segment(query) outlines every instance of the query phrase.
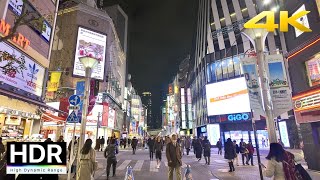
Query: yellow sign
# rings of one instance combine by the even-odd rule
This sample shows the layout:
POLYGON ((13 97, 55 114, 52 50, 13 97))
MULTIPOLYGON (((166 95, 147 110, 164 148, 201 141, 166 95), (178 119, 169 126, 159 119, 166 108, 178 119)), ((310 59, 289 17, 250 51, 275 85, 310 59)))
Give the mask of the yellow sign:
POLYGON ((179 93, 179 88, 180 87, 176 86, 174 88, 174 93, 177 94, 179 93))
POLYGON ((264 11, 254 17, 244 24, 244 28, 251 29, 257 28, 260 29, 266 29, 270 32, 274 32, 278 27, 281 33, 282 32, 288 32, 288 26, 289 24, 301 31, 304 32, 312 32, 312 30, 303 25, 296 21, 298 19, 308 14, 311 11, 301 11, 295 14, 290 17, 288 15, 288 11, 280 11, 280 28, 279 28, 279 24, 275 24, 275 12, 271 11, 264 11), (263 23, 259 24, 258 22, 264 18, 265 17, 266 19, 266 23, 263 23))
POLYGON ((51 75, 50 81, 48 81, 47 90, 49 92, 54 92, 58 90, 60 78, 61 76, 61 72, 52 72, 51 75))

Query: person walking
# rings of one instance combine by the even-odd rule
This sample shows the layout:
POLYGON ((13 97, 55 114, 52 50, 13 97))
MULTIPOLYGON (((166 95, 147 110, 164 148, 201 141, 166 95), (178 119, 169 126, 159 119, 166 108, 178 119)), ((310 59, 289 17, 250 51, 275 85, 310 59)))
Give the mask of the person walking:
POLYGON ((246 162, 248 158, 247 155, 248 151, 246 147, 246 143, 242 141, 244 140, 241 138, 239 146, 240 146, 240 152, 242 156, 242 161, 244 166, 245 164, 245 160, 246 162))
POLYGON ((107 160, 107 165, 106 169, 107 173, 107 180, 109 179, 110 171, 112 165, 113 168, 113 177, 117 176, 116 175, 116 167, 117 163, 116 152, 116 148, 117 148, 115 144, 115 139, 111 139, 109 144, 107 146, 104 152, 104 156, 107 160))
POLYGON ((78 180, 89 180, 93 179, 94 173, 97 167, 96 166, 96 153, 92 147, 92 143, 93 143, 91 139, 87 139, 80 152, 80 165, 79 169, 80 171, 78 174, 77 172, 78 180))
POLYGON ((202 156, 202 151, 203 149, 202 144, 200 140, 201 139, 197 139, 195 143, 195 148, 194 146, 196 153, 196 157, 198 160, 199 162, 201 160, 202 156))
POLYGON ((107 140, 107 145, 110 143, 111 137, 108 137, 107 140))
POLYGON ((2 141, 2 139, 0 136, 0 160, 1 158, 5 152, 5 147, 2 141))
POLYGON ((204 153, 204 157, 207 165, 210 165, 210 160, 211 150, 211 146, 210 142, 207 138, 207 136, 205 136, 204 139, 203 143, 204 147, 203 145, 204 153))
POLYGON ((184 155, 185 141, 185 137, 182 137, 180 142, 181 146, 181 150, 183 155, 184 155))
POLYGON ((187 154, 188 156, 190 151, 191 145, 191 140, 189 136, 188 136, 185 141, 185 146, 187 154))
POLYGON ((100 144, 101 140, 100 135, 98 139, 96 139, 95 149, 94 147, 94 149, 98 151, 100 150, 100 144))
POLYGON ((273 179, 278 180, 290 180, 303 179, 300 174, 296 172, 295 166, 295 162, 301 161, 304 158, 303 155, 294 153, 294 154, 284 150, 282 145, 278 143, 271 143, 270 146, 270 150, 268 156, 265 158, 268 160, 267 165, 264 170, 263 172, 264 176, 269 177, 269 178, 274 177, 273 179))
POLYGON ((154 149, 155 141, 153 136, 151 136, 148 140, 147 144, 149 148, 149 151, 150 161, 154 160, 153 159, 154 153, 154 149))
POLYGON ((104 146, 105 142, 104 136, 103 135, 100 141, 100 148, 102 152, 104 150, 104 146))
POLYGON ((135 154, 138 143, 138 141, 136 137, 135 136, 132 140, 131 145, 133 150, 133 154, 135 154))
POLYGON ((126 149, 127 143, 127 138, 126 137, 123 139, 124 143, 123 141, 124 149, 126 149))
POLYGON ((65 138, 61 135, 57 141, 58 142, 65 142, 64 139, 65 138))
POLYGON ((196 153, 195 145, 197 140, 196 137, 193 137, 192 142, 192 147, 193 149, 195 155, 196 153))
POLYGON ((233 143, 230 138, 228 138, 226 143, 225 144, 224 150, 225 152, 224 158, 228 160, 229 168, 230 168, 229 172, 231 172, 235 171, 234 164, 233 166, 233 161, 236 156, 236 152, 235 152, 233 143))
POLYGON ((236 152, 236 156, 234 160, 235 161, 237 166, 239 166, 238 159, 239 157, 238 156, 240 152, 240 149, 237 143, 236 144, 236 140, 233 141, 235 152, 236 152))
POLYGON ((249 161, 251 160, 251 166, 255 166, 253 164, 253 160, 254 148, 252 144, 251 140, 250 140, 247 146, 248 152, 248 158, 246 164, 249 165, 249 161))
POLYGON ((182 156, 181 149, 178 143, 177 142, 177 135, 175 134, 173 134, 171 138, 171 142, 168 143, 166 147, 166 155, 168 162, 169 171, 168 174, 168 178, 169 180, 173 180, 173 172, 175 169, 176 173, 176 176, 177 180, 181 180, 182 178, 181 170, 182 162, 182 156))
POLYGON ((154 145, 154 151, 156 155, 157 165, 158 170, 160 167, 161 161, 161 157, 163 148, 163 144, 160 136, 159 135, 156 139, 156 141, 154 145))
POLYGON ((73 142, 73 140, 69 143, 68 148, 69 156, 68 154, 69 163, 72 163, 71 168, 71 173, 74 173, 73 179, 74 178, 76 177, 77 158, 78 152, 78 144, 75 136, 75 141, 73 142), (71 154, 72 154, 71 150, 72 146, 72 142, 73 144, 74 142, 73 153, 73 157, 71 160, 71 154))
POLYGON ((218 149, 218 154, 222 155, 222 143, 220 137, 216 144, 216 146, 218 149))

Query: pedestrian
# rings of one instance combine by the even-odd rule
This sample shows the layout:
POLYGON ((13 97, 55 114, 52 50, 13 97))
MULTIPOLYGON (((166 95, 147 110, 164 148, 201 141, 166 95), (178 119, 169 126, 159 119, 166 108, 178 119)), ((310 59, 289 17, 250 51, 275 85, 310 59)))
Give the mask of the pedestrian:
POLYGON ((238 156, 240 152, 240 149, 237 143, 236 144, 236 140, 233 141, 233 142, 236 154, 236 156, 234 160, 235 161, 237 166, 239 166, 238 159, 239 157, 238 156))
POLYGON ((64 139, 65 138, 61 135, 57 141, 58 142, 65 142, 64 139))
POLYGON ((163 144, 160 136, 159 135, 156 139, 156 141, 154 145, 154 150, 156 155, 157 165, 158 170, 160 167, 161 161, 161 157, 163 148, 163 144))
POLYGON ((103 135, 100 141, 100 148, 102 152, 104 150, 104 146, 105 142, 104 136, 103 135))
POLYGON ((262 147, 266 147, 266 144, 264 143, 266 143, 264 138, 262 138, 262 147))
POLYGON ((81 172, 77 173, 78 178, 76 179, 81 180, 89 180, 93 179, 94 173, 97 168, 96 159, 96 153, 92 147, 92 143, 93 143, 91 139, 87 139, 80 152, 80 165, 79 169, 80 171, 81 172))
POLYGON ((131 138, 128 138, 128 147, 131 143, 131 138))
POLYGON ((148 140, 147 144, 149 148, 150 161, 152 161, 153 160, 154 150, 155 141, 153 136, 151 136, 148 140))
POLYGON ((110 143, 111 137, 108 137, 107 140, 107 145, 110 143))
POLYGON ((246 143, 242 141, 244 140, 241 138, 240 141, 240 145, 239 143, 240 148, 240 152, 242 156, 242 161, 244 166, 245 164, 245 160, 246 162, 248 158, 247 155, 248 151, 246 147, 246 143))
POLYGON ((185 141, 185 146, 187 154, 188 156, 190 151, 191 145, 191 140, 189 136, 188 136, 185 141))
POLYGON ((295 165, 295 161, 297 162, 302 160, 303 159, 303 155, 299 154, 294 154, 284 150, 282 145, 278 143, 271 143, 270 146, 270 150, 268 156, 265 158, 268 160, 267 165, 264 170, 263 172, 264 176, 269 177, 269 178, 274 177, 273 179, 280 180, 294 180, 303 179, 300 174, 296 172, 295 165))
POLYGON ((124 140, 123 145, 124 143, 124 149, 126 149, 127 143, 127 138, 125 136, 124 140))
POLYGON ((224 150, 225 152, 224 158, 228 160, 229 168, 230 168, 229 172, 231 172, 235 171, 234 164, 233 166, 233 161, 236 156, 236 152, 235 152, 233 143, 230 138, 228 138, 226 143, 225 144, 224 150))
POLYGON ((94 149, 98 151, 100 150, 101 144, 100 146, 101 140, 100 135, 98 139, 96 139, 95 149, 94 147, 94 149))
POLYGON ((131 145, 133 150, 133 154, 135 154, 138 143, 138 141, 136 137, 135 136, 132 140, 131 145))
POLYGON ((251 160, 251 166, 255 166, 253 164, 253 160, 254 148, 252 144, 251 140, 250 140, 247 146, 248 152, 248 158, 246 164, 249 165, 249 161, 251 160))
POLYGON ((207 138, 207 136, 205 136, 204 139, 203 143, 204 147, 203 145, 204 153, 204 157, 207 165, 210 165, 210 160, 211 150, 211 146, 210 142, 207 138))
POLYGON ((195 142, 195 148, 194 146, 196 153, 196 157, 198 160, 199 162, 201 160, 202 156, 202 151, 203 149, 202 144, 200 140, 201 139, 197 139, 195 142))
POLYGON ((218 149, 218 154, 222 155, 222 143, 220 137, 216 144, 216 146, 218 149))
POLYGON ((175 169, 176 173, 176 176, 177 180, 181 180, 182 178, 181 170, 182 162, 182 156, 181 149, 178 143, 177 142, 177 135, 175 134, 173 134, 171 138, 171 142, 168 143, 166 147, 166 158, 167 156, 169 170, 168 177, 169 180, 173 180, 173 172, 175 169))
POLYGON ((76 170, 77 162, 78 148, 78 144, 76 138, 75 136, 75 138, 73 150, 73 157, 71 160, 71 148, 73 141, 73 140, 69 143, 68 148, 69 155, 68 157, 69 163, 73 164, 71 166, 71 173, 74 173, 73 179, 74 178, 76 177, 76 170))
POLYGON ((110 143, 109 143, 105 149, 104 154, 104 156, 107 160, 107 165, 106 169, 107 173, 107 179, 109 179, 110 171, 112 165, 113 168, 113 177, 117 176, 116 175, 116 167, 117 163, 116 152, 116 144, 115 140, 117 140, 113 138, 110 143))
POLYGON ((192 147, 193 149, 195 155, 196 153, 195 145, 196 141, 196 137, 193 137, 192 142, 192 147))
POLYGON ((2 139, 0 136, 0 160, 1 158, 5 152, 5 147, 2 141, 2 139))
POLYGON ((48 138, 43 142, 54 142, 50 139, 52 138, 48 138))

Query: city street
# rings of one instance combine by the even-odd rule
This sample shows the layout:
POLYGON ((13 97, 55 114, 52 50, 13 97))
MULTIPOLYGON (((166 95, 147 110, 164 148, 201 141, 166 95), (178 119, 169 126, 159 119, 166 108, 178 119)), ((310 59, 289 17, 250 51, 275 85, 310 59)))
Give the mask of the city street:
MULTIPOLYGON (((199 163, 192 151, 190 152, 189 156, 183 155, 183 164, 182 171, 184 175, 186 165, 191 165, 192 175, 195 180, 213 180, 217 179, 226 180, 252 180, 259 179, 259 172, 257 164, 257 160, 256 156, 254 157, 255 163, 254 161, 255 166, 236 166, 235 164, 236 171, 232 173, 228 173, 228 164, 226 160, 222 156, 217 154, 217 150, 212 148, 211 157, 211 165, 206 165, 203 158, 199 163)), ((168 171, 167 166, 167 162, 164 150, 162 155, 163 159, 160 169, 156 169, 156 161, 149 161, 149 153, 148 149, 143 150, 138 148, 136 155, 132 155, 131 149, 127 149, 125 150, 121 150, 117 157, 118 159, 116 177, 112 177, 109 179, 119 180, 123 180, 125 176, 127 166, 133 167, 134 171, 134 178, 137 180, 149 179, 156 180, 163 180, 167 179, 167 175, 168 171)), ((106 173, 105 169, 106 165, 106 161, 103 156, 103 152, 97 152, 97 160, 99 163, 99 168, 95 175, 95 180, 106 180, 106 173)), ((309 172, 313 179, 320 179, 320 172, 315 172, 309 171, 309 172)), ((261 157, 262 163, 266 165, 265 157, 267 152, 265 149, 260 152, 262 153, 261 157)), ((62 180, 66 179, 66 176, 61 177, 62 180)), ((239 164, 241 164, 241 158, 239 158, 239 164)), ((269 179, 268 177, 263 179, 269 179)))

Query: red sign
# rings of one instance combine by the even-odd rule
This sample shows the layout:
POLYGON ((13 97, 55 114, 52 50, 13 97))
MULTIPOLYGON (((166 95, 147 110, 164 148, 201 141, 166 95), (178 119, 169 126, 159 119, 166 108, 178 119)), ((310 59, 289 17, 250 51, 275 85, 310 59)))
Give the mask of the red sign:
POLYGON ((60 110, 64 112, 66 112, 66 114, 59 113, 59 116, 64 118, 68 118, 67 117, 69 113, 69 109, 68 109, 69 107, 69 103, 68 98, 60 98, 60 102, 59 109, 60 110))
POLYGON ((108 117, 109 107, 107 102, 103 102, 103 106, 102 121, 101 126, 108 126, 108 119, 109 115, 108 117))

